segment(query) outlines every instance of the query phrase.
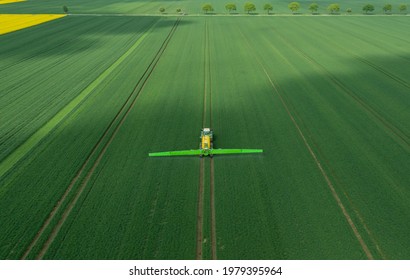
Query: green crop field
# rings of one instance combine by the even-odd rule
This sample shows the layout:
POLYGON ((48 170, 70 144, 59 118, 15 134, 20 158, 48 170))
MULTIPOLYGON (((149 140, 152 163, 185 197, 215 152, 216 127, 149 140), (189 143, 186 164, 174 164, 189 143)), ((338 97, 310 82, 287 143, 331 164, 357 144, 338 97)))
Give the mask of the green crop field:
MULTIPOLYGON (((376 16, 360 14, 363 3, 343 1, 341 15, 327 16, 328 1, 318 1, 322 15, 310 16, 307 7, 312 2, 302 1, 301 15, 291 15, 286 1, 274 1, 273 15, 264 17, 263 1, 255 1, 257 9, 253 17, 245 15, 238 1, 238 15, 228 15, 220 1, 208 1, 214 5, 214 14, 202 16, 201 1, 125 1, 105 0, 97 5, 92 1, 70 1, 69 16, 0 36, 0 259, 410 259, 410 197, 410 17, 398 12, 399 1, 392 1, 394 16, 382 16, 384 1, 374 1, 376 16), (213 127, 215 148, 246 149, 264 149, 263 154, 217 155, 213 158, 185 157, 148 157, 149 152, 198 149, 200 130, 204 127, 213 127), (344 15, 347 6, 352 7, 354 16, 344 15), (159 14, 159 7, 166 7, 166 14, 159 14), (180 7, 187 15, 175 13, 180 7)), ((0 13, 62 13, 63 1, 32 1, 0 5, 0 13)))

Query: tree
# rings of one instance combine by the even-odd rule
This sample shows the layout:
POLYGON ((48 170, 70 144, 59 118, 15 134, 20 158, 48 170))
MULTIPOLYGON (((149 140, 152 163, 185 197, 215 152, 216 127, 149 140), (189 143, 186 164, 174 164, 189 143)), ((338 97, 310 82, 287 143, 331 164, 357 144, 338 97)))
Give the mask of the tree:
POLYGON ((299 11, 300 6, 301 5, 297 2, 291 2, 288 6, 288 7, 294 14, 298 9, 299 11))
POLYGON ((309 5, 309 10, 310 10, 312 14, 317 12, 317 11, 319 7, 317 3, 313 3, 309 5))
POLYGON ((229 13, 231 13, 231 11, 236 11, 237 7, 236 9, 236 4, 232 3, 229 3, 225 5, 225 9, 228 10, 229 13))
POLYGON ((208 4, 204 4, 202 7, 202 10, 206 13, 213 11, 214 11, 214 10, 211 4, 207 3, 208 4))
POLYGON ((389 13, 387 12, 391 13, 392 9, 392 5, 390 4, 385 4, 383 8, 383 10, 385 13, 389 13))
POLYGON ((249 15, 249 13, 256 10, 256 6, 251 2, 246 2, 244 6, 245 13, 246 11, 249 15))
POLYGON ((273 6, 270 4, 268 3, 264 5, 263 9, 269 14, 271 10, 272 11, 273 10, 273 6))
POLYGON ((66 13, 68 13, 68 7, 64 5, 63 7, 63 11, 66 13))
POLYGON ((374 6, 371 4, 367 4, 365 5, 364 5, 362 9, 364 13, 365 12, 367 15, 369 12, 373 12, 374 10, 374 6))
POLYGON ((165 8, 161 7, 160 9, 159 7, 159 11, 162 13, 166 12, 165 11, 165 8))
POLYGON ((181 11, 181 8, 177 8, 176 11, 177 13, 181 13, 182 9, 181 11))
POLYGON ((330 4, 327 9, 328 9, 328 11, 332 14, 336 13, 340 11, 340 5, 336 3, 332 4, 330 4))
POLYGON ((352 8, 347 8, 346 11, 349 15, 350 14, 352 13, 352 8))
POLYGON ((399 7, 399 11, 401 12, 405 12, 407 9, 407 5, 405 4, 400 4, 399 7))

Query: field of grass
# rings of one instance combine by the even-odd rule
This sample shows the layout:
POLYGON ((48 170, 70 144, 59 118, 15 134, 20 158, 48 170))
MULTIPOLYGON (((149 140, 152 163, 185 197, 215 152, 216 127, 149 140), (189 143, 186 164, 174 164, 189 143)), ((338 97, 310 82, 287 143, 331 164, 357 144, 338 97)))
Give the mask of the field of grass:
MULTIPOLYGON (((224 17, 122 16, 71 16, 0 36, 0 244, 0 259, 214 259, 409 259, 410 197, 408 166, 410 162, 410 17, 224 17), (183 158, 148 158, 148 152, 198 148, 199 130, 203 125, 214 128, 216 148, 264 148, 264 154, 217 156, 213 159, 183 158)), ((78 1, 78 13, 148 13, 164 2, 124 2, 106 1, 99 7, 88 1, 78 1)), ((22 11, 56 13, 59 2, 28 1, 22 11)), ((203 2, 183 1, 192 8, 203 2)))

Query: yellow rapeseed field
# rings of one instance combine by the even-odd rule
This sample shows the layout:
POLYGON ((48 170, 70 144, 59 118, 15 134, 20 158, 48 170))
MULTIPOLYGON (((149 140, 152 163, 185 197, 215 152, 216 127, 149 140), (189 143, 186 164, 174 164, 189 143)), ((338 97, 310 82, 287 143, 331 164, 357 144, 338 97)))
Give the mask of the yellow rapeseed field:
POLYGON ((22 2, 27 0, 0 0, 0 5, 3 4, 5 4, 17 2, 22 2))
POLYGON ((8 33, 29 27, 60 18, 66 16, 63 14, 34 14, 36 15, 30 14, 0 14, 0 35, 8 33))

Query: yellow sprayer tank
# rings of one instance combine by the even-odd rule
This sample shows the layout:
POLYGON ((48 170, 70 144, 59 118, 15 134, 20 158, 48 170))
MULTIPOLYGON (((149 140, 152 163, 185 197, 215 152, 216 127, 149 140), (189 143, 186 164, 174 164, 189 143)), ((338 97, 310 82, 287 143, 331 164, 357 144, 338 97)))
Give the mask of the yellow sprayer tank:
POLYGON ((201 140, 200 145, 200 149, 204 150, 211 149, 213 148, 212 141, 212 130, 209 128, 205 128, 201 130, 201 137, 200 135, 201 140))

